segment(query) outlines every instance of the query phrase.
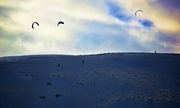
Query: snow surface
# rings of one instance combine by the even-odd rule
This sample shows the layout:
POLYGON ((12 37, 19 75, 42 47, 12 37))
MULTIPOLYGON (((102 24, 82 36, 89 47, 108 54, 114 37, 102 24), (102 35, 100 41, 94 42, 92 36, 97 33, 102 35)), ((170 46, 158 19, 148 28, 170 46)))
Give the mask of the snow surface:
POLYGON ((180 108, 180 55, 172 54, 162 54, 118 53, 112 54, 104 54, 94 55, 76 56, 54 55, 37 55, 31 56, 1 57, 0 60, 0 108, 180 108))

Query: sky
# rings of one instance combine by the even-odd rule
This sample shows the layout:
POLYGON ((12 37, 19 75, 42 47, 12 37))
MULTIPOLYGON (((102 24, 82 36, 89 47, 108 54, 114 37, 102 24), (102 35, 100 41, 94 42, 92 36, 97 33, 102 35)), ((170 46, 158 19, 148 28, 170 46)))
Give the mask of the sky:
POLYGON ((152 52, 156 51, 162 53, 180 53, 180 0, 45 0, 0 0, 0 56, 28 55, 37 54, 64 54, 73 55, 96 54, 100 53, 123 52, 152 52), (38 22, 40 26, 34 25, 35 29, 32 29, 32 22, 38 22), (57 26, 59 21, 63 21, 64 25, 57 26), (141 10, 144 12, 139 12, 135 15, 136 10, 141 10))

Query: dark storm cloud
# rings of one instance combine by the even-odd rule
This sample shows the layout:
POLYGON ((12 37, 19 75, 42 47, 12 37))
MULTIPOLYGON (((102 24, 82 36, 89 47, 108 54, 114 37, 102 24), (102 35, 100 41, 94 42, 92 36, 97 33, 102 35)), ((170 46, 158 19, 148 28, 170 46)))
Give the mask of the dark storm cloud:
POLYGON ((1 40, 5 39, 11 41, 13 41, 18 38, 15 33, 12 33, 7 31, 1 27, 0 28, 0 34, 1 32, 0 38, 1 40))
POLYGON ((159 0, 159 3, 164 7, 170 9, 176 10, 180 10, 180 0, 159 0))
POLYGON ((180 42, 180 37, 179 36, 175 34, 173 35, 174 34, 169 34, 161 32, 159 32, 156 38, 157 38, 155 42, 152 44, 155 46, 159 46, 159 50, 163 50, 167 52, 176 52, 177 47, 180 42))
POLYGON ((0 38, 1 40, 6 39, 4 40, 12 41, 12 42, 18 39, 19 38, 24 42, 33 42, 34 40, 34 38, 30 36, 26 33, 16 32, 9 32, 4 29, 1 27, 0 28, 0 34, 1 32, 0 38))
POLYGON ((170 34, 161 32, 159 33, 158 34, 158 38, 157 36, 158 40, 159 40, 163 42, 165 42, 172 45, 176 45, 180 42, 180 38, 177 33, 177 36, 176 34, 172 35, 174 34, 170 34))
POLYGON ((27 49, 23 48, 22 44, 25 43, 31 42, 33 41, 32 37, 28 36, 28 35, 23 33, 9 32, 4 29, 1 26, 0 28, 0 53, 1 57, 3 55, 7 55, 11 54, 10 55, 12 54, 21 53, 21 52, 26 50, 27 49), (22 41, 18 41, 19 38, 22 41))
POLYGON ((15 9, 11 8, 2 6, 0 6, 0 18, 8 18, 9 16, 9 12, 13 11, 15 9))

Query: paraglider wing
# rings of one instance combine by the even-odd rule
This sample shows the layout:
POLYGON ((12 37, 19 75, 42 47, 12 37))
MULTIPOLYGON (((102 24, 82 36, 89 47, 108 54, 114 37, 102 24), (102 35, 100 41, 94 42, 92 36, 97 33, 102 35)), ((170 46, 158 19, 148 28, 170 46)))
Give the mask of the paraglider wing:
POLYGON ((39 27, 39 23, 38 22, 34 22, 32 25, 32 29, 34 29, 34 24, 38 25, 39 27))

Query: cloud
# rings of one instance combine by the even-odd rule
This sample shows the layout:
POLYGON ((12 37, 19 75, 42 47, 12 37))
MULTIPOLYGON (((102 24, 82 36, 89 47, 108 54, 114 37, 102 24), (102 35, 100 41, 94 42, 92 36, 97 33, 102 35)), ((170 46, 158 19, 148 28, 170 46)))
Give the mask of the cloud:
MULTIPOLYGON (((97 22, 106 23, 108 24, 109 19, 106 15, 101 9, 97 9, 97 7, 95 7, 90 4, 88 4, 92 2, 76 1, 76 2, 72 0, 67 1, 63 1, 51 0, 45 2, 42 0, 32 0, 28 1, 18 1, 20 7, 16 7, 14 3, 12 2, 6 7, 11 8, 17 8, 17 11, 12 13, 8 12, 5 13, 9 15, 9 18, 3 21, 1 21, 1 25, 6 31, 4 32, 9 32, 16 31, 17 33, 28 34, 28 36, 32 38, 33 41, 27 42, 23 42, 23 47, 27 50, 23 53, 27 54, 48 53, 58 53, 75 54, 80 51, 74 51, 74 46, 73 46, 78 36, 74 36, 78 32, 87 31, 91 28, 86 27, 83 23, 87 21, 92 22, 97 22), (34 30, 31 29, 31 24, 35 21, 36 21, 41 25, 34 30), (60 21, 60 20, 64 21, 65 25, 58 27, 56 26, 58 21, 60 21), (46 5, 46 7, 43 6, 46 5), (9 23, 12 22, 14 23, 9 23)), ((23 36, 18 37, 22 39, 23 36)), ((18 39, 14 39, 15 42, 18 39)))
POLYGON ((19 36, 21 35, 15 32, 8 32, 2 28, 0 28, 0 34, 1 32, 0 39, 0 55, 3 56, 12 55, 12 54, 14 55, 19 54, 23 54, 26 50, 22 45, 23 40, 25 42, 30 41, 29 37, 28 40, 26 36, 27 35, 23 35, 23 37, 21 37, 19 36))
POLYGON ((15 1, 5 0, 0 2, 0 26, 1 28, 0 33, 1 33, 0 37, 1 41, 0 56, 4 55, 31 54, 47 54, 51 53, 56 54, 85 54, 106 52, 133 51, 152 51, 156 49, 163 52, 170 51, 175 52, 179 49, 176 44, 169 42, 168 43, 168 39, 164 39, 166 36, 163 38, 163 34, 169 34, 168 38, 172 39, 179 36, 179 25, 177 24, 178 20, 175 18, 168 18, 167 20, 168 13, 160 8, 156 7, 157 1, 151 2, 148 0, 141 0, 138 2, 134 0, 99 0, 95 1, 91 0, 46 0, 46 2, 43 0, 19 0, 15 1), (137 16, 134 15, 134 12, 140 8, 143 9, 144 13, 142 13, 137 16), (36 21, 41 25, 32 30, 31 24, 36 21), (57 28, 57 24, 60 20, 66 23, 58 27, 57 28), (162 34, 158 34, 161 32, 162 34), (163 47, 168 46, 170 47, 163 47))
POLYGON ((144 12, 142 16, 138 16, 141 18, 151 20, 153 22, 154 22, 156 28, 160 31, 170 33, 179 33, 180 29, 179 24, 179 17, 174 17, 171 13, 167 12, 167 10, 161 7, 163 5, 157 0, 152 0, 154 1, 146 0, 125 0, 127 1, 119 0, 113 0, 117 2, 125 11, 126 9, 126 13, 133 15, 136 10, 142 9, 144 12))

